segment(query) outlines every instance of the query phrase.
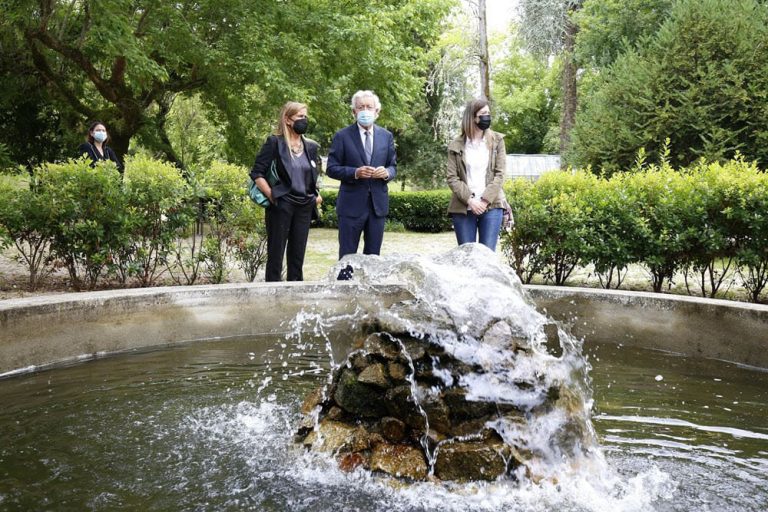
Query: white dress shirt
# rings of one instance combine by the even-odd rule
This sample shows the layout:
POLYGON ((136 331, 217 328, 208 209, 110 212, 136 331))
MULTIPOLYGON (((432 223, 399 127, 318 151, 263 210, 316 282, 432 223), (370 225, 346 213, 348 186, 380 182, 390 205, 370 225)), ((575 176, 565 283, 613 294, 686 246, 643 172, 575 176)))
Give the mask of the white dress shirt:
POLYGON ((359 134, 360 132, 361 142, 364 149, 365 147, 365 132, 368 131, 369 133, 371 148, 373 148, 374 138, 373 140, 374 134, 374 130, 372 125, 366 129, 367 128, 364 128, 358 124, 359 134))
POLYGON ((465 140, 465 161, 467 173, 467 184, 475 199, 480 200, 486 187, 486 177, 489 160, 489 151, 484 137, 479 143, 474 143, 468 139, 465 140))

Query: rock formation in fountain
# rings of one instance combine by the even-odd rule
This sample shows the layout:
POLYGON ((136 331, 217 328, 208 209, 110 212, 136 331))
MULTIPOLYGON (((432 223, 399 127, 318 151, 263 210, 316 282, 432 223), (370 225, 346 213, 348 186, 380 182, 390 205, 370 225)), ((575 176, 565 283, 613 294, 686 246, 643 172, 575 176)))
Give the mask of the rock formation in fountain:
POLYGON ((457 481, 553 478, 589 457, 597 446, 589 417, 589 391, 586 366, 579 344, 528 303, 518 279, 510 271, 495 262, 495 254, 473 243, 431 260, 412 258, 350 258, 359 286, 401 282, 410 289, 415 299, 363 316, 352 333, 354 350, 335 369, 327 384, 306 398, 303 408, 305 418, 298 432, 298 439, 311 449, 333 454, 343 469, 363 468, 413 480, 435 479, 457 481))

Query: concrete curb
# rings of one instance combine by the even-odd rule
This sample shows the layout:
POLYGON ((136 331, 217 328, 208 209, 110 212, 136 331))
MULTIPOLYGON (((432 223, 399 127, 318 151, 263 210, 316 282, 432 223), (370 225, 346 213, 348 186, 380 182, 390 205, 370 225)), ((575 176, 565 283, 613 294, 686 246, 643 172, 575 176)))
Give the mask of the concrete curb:
POLYGON ((539 308, 569 327, 573 334, 590 342, 616 343, 674 352, 689 356, 716 359, 762 368, 768 368, 768 306, 741 302, 643 292, 529 285, 525 287, 539 308))
MULTIPOLYGON (((375 296, 350 283, 239 283, 235 284, 100 291, 0 301, 0 377, 74 360, 86 359, 109 353, 200 339, 224 338, 284 332, 290 328, 287 324, 301 310, 333 314, 373 310, 410 297, 402 288, 394 285, 377 287, 375 296)), ((573 333, 589 342, 620 343, 676 352, 684 355, 719 359, 761 368, 768 368, 768 306, 692 297, 565 287, 525 286, 540 308, 570 327, 573 333)))

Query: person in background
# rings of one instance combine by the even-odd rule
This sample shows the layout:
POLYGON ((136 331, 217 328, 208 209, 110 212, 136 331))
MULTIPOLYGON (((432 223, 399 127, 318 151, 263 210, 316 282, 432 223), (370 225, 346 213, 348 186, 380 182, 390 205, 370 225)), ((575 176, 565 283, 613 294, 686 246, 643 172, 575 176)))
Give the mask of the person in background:
POLYGON ((303 265, 312 216, 322 201, 317 184, 322 164, 318 144, 304 136, 308 126, 308 110, 306 104, 290 101, 283 106, 279 115, 276 132, 268 137, 261 149, 250 172, 251 179, 271 203, 266 210, 267 246, 266 282, 281 281, 284 255, 287 261, 287 281, 303 281, 303 265), (273 162, 276 166, 278 181, 272 185, 267 181, 266 176, 273 162))
POLYGON ((91 157, 93 168, 98 161, 106 160, 110 160, 114 162, 119 172, 122 174, 124 170, 123 164, 117 157, 113 149, 107 145, 109 137, 106 127, 101 121, 95 121, 90 126, 86 138, 86 142, 80 145, 78 149, 80 155, 91 157))
POLYGON ((502 134, 490 130, 491 114, 488 102, 483 99, 476 99, 467 103, 462 117, 461 134, 448 144, 447 183, 452 192, 448 212, 452 220, 458 244, 478 242, 495 251, 500 230, 506 201, 502 187, 505 175, 506 161, 505 147, 502 134))
POLYGON ((363 253, 367 255, 380 255, 386 217, 389 211, 388 182, 396 177, 396 155, 393 134, 375 123, 381 109, 379 97, 370 90, 361 90, 354 94, 351 101, 351 109, 356 122, 340 130, 334 135, 328 158, 327 176, 341 181, 336 205, 339 234, 339 259, 357 252, 361 234, 365 235, 363 253))

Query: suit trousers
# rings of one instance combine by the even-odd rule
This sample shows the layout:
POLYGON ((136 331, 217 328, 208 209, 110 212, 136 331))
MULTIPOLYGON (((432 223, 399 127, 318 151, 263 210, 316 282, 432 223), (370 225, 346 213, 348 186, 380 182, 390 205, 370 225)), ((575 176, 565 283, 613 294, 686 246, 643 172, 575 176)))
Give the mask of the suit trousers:
POLYGON ((267 261, 265 277, 265 282, 281 281, 284 255, 287 261, 287 281, 303 281, 303 266, 312 214, 315 205, 313 201, 306 205, 297 205, 283 198, 278 198, 277 203, 269 206, 266 210, 267 248, 267 261))
POLYGON ((371 197, 369 194, 367 210, 362 215, 354 217, 349 216, 339 215, 338 221, 339 237, 339 259, 348 254, 354 254, 357 252, 361 235, 364 235, 364 245, 363 254, 370 255, 379 255, 383 241, 383 237, 386 218, 385 216, 376 216, 371 197))

